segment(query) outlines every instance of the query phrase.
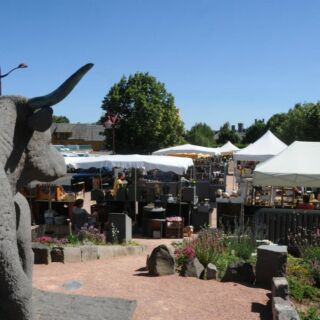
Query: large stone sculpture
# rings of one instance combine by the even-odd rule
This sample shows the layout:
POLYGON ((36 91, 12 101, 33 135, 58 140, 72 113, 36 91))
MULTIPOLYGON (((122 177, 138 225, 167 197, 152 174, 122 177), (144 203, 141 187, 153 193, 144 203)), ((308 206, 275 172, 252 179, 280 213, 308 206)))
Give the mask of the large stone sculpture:
POLYGON ((17 190, 34 180, 45 181, 49 182, 63 176, 66 172, 65 164, 63 158, 51 144, 50 128, 52 121, 52 106, 64 99, 72 90, 82 77, 93 65, 87 64, 81 68, 68 79, 56 90, 45 96, 30 99, 16 96, 6 96, 0 97, 0 235, 0 320, 29 320, 33 319, 31 300, 32 296, 32 270, 33 256, 31 248, 30 209, 27 201, 17 190))

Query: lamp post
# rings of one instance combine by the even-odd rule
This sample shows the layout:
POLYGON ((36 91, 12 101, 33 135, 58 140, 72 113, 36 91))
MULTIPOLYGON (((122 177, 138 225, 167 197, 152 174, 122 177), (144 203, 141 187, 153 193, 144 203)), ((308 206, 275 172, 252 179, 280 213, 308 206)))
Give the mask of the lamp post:
POLYGON ((0 97, 2 94, 2 92, 1 79, 7 76, 15 70, 18 69, 26 68, 29 66, 25 65, 27 64, 21 63, 20 64, 9 71, 7 73, 3 74, 1 72, 1 67, 0 70, 0 97))
POLYGON ((116 126, 118 123, 120 119, 119 120, 119 115, 117 112, 116 114, 112 114, 108 115, 104 124, 106 128, 110 128, 111 126, 112 132, 112 144, 113 154, 115 154, 115 132, 116 126))

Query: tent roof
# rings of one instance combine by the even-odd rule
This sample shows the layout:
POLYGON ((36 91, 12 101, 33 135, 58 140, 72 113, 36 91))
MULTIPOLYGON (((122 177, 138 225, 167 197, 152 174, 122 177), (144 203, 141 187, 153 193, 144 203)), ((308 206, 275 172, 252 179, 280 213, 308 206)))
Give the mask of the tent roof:
POLYGON ((251 161, 264 161, 270 158, 284 150, 288 146, 279 139, 269 130, 263 135, 263 136, 253 143, 242 149, 234 153, 234 160, 251 161))
POLYGON ((100 168, 105 167, 110 169, 114 167, 127 168, 141 168, 149 171, 154 169, 158 169, 162 171, 171 171, 177 174, 182 175, 187 171, 188 167, 193 166, 193 160, 189 158, 179 158, 168 156, 142 155, 135 154, 133 155, 108 155, 93 157, 68 157, 64 158, 67 165, 75 169, 88 169, 92 167, 100 168))
POLYGON ((256 185, 269 186, 285 186, 292 187, 296 186, 315 187, 320 187, 320 168, 319 164, 320 152, 320 142, 304 142, 296 141, 278 155, 258 165, 254 171, 254 179, 253 183, 256 185))
POLYGON ((183 144, 185 145, 180 145, 162 149, 153 152, 153 155, 166 155, 182 153, 186 154, 187 153, 191 153, 193 154, 197 153, 213 155, 219 154, 219 148, 212 148, 200 146, 189 144, 183 144))
POLYGON ((227 154, 231 154, 235 151, 239 150, 239 148, 234 145, 229 141, 227 142, 222 146, 218 148, 219 152, 223 155, 227 154))

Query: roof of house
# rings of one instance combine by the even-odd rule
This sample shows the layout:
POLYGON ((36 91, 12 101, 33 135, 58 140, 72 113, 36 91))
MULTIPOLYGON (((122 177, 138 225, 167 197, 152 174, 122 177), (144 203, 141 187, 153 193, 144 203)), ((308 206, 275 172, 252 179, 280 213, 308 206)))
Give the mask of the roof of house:
POLYGON ((96 141, 104 141, 105 137, 103 133, 105 129, 103 125, 89 124, 85 124, 77 123, 79 124, 61 123, 53 123, 51 127, 51 134, 56 133, 71 133, 71 136, 67 139, 69 140, 73 140, 96 141))

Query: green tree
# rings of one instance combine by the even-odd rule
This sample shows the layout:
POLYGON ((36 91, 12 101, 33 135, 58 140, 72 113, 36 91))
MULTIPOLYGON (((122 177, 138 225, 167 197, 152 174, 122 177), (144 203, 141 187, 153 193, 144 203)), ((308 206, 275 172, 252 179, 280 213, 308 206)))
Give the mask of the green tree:
POLYGON ((53 122, 56 123, 70 123, 70 120, 65 116, 59 116, 53 115, 53 122))
POLYGON ((214 132, 211 128, 211 127, 204 123, 196 123, 187 133, 185 138, 187 142, 193 144, 208 147, 213 147, 214 145, 214 132))
POLYGON ((251 126, 247 128, 246 133, 243 139, 243 143, 247 144, 252 143, 259 139, 267 130, 267 127, 263 120, 255 120, 255 123, 251 125, 251 126))
POLYGON ((282 139, 283 135, 283 124, 286 120, 287 121, 288 116, 287 113, 279 113, 275 114, 270 118, 266 124, 267 128, 267 130, 269 130, 274 134, 280 139, 282 139))
POLYGON ((229 122, 226 122, 221 128, 220 126, 219 135, 217 142, 219 144, 223 144, 229 141, 234 144, 236 144, 240 142, 240 138, 238 134, 230 129, 230 125, 229 122))
MULTIPOLYGON (((137 73, 126 78, 125 76, 119 82, 112 86, 102 102, 102 108, 105 112, 103 122, 110 117, 117 115, 118 122, 115 126, 115 151, 118 153, 148 153, 161 148, 183 143, 184 127, 179 115, 179 111, 174 103, 174 98, 171 94, 167 92, 163 83, 158 82, 156 78, 146 73, 137 73)), ((106 128, 106 144, 111 150, 113 145, 112 138, 112 134, 106 128)))

